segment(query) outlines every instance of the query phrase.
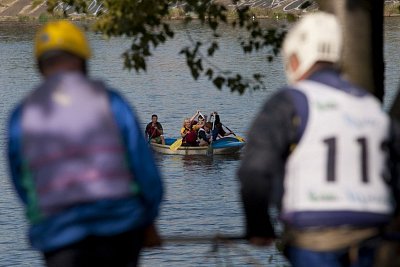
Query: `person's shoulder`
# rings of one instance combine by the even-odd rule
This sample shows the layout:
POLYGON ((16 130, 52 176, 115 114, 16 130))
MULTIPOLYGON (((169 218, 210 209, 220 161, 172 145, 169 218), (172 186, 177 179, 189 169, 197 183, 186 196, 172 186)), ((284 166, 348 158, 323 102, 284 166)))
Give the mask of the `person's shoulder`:
POLYGON ((104 87, 105 90, 110 96, 118 98, 123 99, 123 96, 117 89, 108 87, 104 87))
POLYGON ((309 80, 315 82, 334 88, 338 90, 349 94, 353 96, 359 97, 374 96, 363 88, 355 84, 347 79, 340 70, 332 68, 327 68, 318 71, 313 74, 309 77, 309 80))
POLYGON ((269 117, 277 116, 278 117, 291 117, 296 114, 302 114, 304 110, 307 110, 308 105, 308 101, 306 95, 301 91, 296 88, 294 84, 289 86, 285 86, 281 88, 272 95, 264 104, 261 110, 261 114, 268 114, 269 117))
POLYGON ((300 93, 300 89, 299 91, 295 84, 293 85, 286 85, 280 88, 276 93, 276 95, 286 96, 294 93, 300 93))
POLYGON ((305 98, 305 94, 301 91, 296 88, 295 85, 291 86, 287 85, 287 86, 282 87, 275 92, 269 99, 268 102, 285 102, 289 101, 292 102, 296 102, 300 100, 298 99, 302 99, 305 98))

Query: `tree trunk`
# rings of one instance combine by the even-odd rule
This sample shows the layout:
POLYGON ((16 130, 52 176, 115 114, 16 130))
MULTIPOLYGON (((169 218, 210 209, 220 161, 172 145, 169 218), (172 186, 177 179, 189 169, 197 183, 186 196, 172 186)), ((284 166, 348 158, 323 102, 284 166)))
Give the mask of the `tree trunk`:
POLYGON ((382 101, 384 93, 384 72, 383 49, 383 15, 384 1, 354 0, 337 0, 333 1, 319 0, 318 2, 320 9, 329 12, 336 14, 341 22, 343 29, 343 34, 344 42, 342 67, 345 75, 350 81, 374 94, 382 101))

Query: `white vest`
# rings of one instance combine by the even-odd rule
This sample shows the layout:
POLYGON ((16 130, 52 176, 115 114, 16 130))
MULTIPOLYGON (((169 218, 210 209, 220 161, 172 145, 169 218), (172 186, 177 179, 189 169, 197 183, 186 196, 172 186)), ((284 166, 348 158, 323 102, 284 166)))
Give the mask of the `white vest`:
POLYGON ((383 142, 387 140, 389 131, 389 119, 382 109, 378 100, 369 95, 358 97, 322 84, 310 81, 303 81, 297 84, 297 89, 305 94, 308 102, 308 121, 302 137, 296 148, 289 157, 286 167, 286 173, 284 183, 283 214, 312 211, 317 212, 343 211, 350 212, 364 212, 374 214, 389 214, 392 210, 389 187, 385 183, 383 177, 386 161, 386 153, 382 148, 383 142))
POLYGON ((32 93, 24 104, 22 116, 23 146, 25 172, 33 181, 38 199, 38 207, 44 215, 52 215, 74 205, 105 199, 113 199, 122 198, 132 195, 131 187, 133 176, 126 161, 126 154, 121 135, 113 116, 106 91, 102 85, 90 82, 80 75, 69 74, 56 81, 46 83, 32 93))

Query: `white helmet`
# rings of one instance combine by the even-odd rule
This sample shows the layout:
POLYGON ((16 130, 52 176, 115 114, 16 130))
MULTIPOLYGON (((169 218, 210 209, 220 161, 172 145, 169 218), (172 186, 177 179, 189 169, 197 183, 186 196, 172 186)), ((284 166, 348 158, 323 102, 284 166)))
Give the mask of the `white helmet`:
POLYGON ((317 12, 304 16, 288 33, 283 44, 283 57, 285 64, 287 78, 289 83, 292 83, 296 81, 318 61, 322 61, 336 63, 340 60, 342 47, 342 32, 338 21, 334 15, 323 12, 317 12), (290 57, 294 54, 297 56, 299 65, 295 72, 289 65, 290 57))

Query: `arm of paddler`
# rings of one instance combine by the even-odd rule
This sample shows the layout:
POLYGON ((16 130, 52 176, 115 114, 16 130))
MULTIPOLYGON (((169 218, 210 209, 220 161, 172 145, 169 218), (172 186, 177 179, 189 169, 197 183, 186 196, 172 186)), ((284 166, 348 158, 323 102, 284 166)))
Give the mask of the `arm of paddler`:
POLYGON ((202 126, 203 125, 195 124, 197 125, 193 125, 192 128, 193 130, 198 131, 202 126))
POLYGON ((200 112, 201 111, 196 111, 196 112, 190 119, 191 123, 196 117, 197 116, 198 116, 200 112))
POLYGON ((187 132, 186 128, 184 127, 182 127, 180 131, 181 137, 184 138, 186 136, 187 132))

